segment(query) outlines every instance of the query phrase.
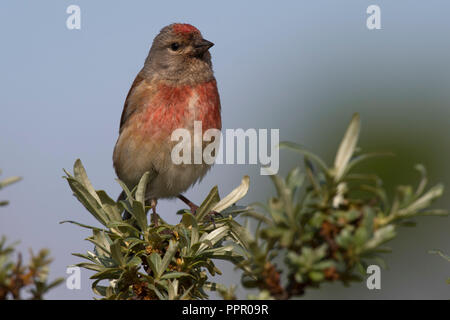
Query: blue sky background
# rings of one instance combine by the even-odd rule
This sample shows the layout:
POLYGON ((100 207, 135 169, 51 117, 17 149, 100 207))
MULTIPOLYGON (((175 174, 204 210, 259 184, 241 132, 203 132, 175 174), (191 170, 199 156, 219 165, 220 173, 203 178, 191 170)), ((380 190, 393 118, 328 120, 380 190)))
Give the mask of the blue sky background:
MULTIPOLYGON (((368 150, 390 150, 398 155, 395 160, 384 160, 375 167, 390 184, 412 182, 416 176, 412 166, 418 161, 429 168, 431 182, 443 181, 450 187, 449 162, 450 52, 449 1, 288 1, 228 2, 196 1, 131 1, 116 3, 104 0, 42 1, 7 0, 0 3, 0 102, 0 166, 4 173, 2 177, 21 175, 25 180, 2 191, 0 198, 10 200, 10 206, 0 209, 0 234, 6 234, 10 241, 21 240, 20 249, 49 247, 55 260, 51 267, 52 277, 64 276, 66 266, 80 261, 70 252, 84 252, 92 247, 84 240, 90 232, 68 224, 58 225, 59 221, 69 219, 91 224, 96 223, 75 199, 63 177, 62 167, 71 170, 75 159, 81 158, 95 187, 115 196, 120 192, 112 165, 112 152, 118 133, 119 120, 126 94, 136 74, 141 68, 153 38, 162 27, 173 22, 189 22, 201 30, 205 38, 216 43, 211 50, 222 103, 224 128, 280 128, 280 140, 292 140, 307 146, 330 161, 353 112, 361 112, 363 127, 361 145, 368 150), (381 8, 382 30, 369 31, 366 27, 366 7, 377 3, 381 8), (68 30, 66 8, 73 3, 81 7, 81 30, 68 30)), ((364 284, 354 284, 349 290, 336 283, 308 293, 305 298, 449 298, 450 288, 444 281, 450 274, 450 265, 442 259, 428 254, 427 250, 437 248, 450 253, 449 218, 423 218, 415 229, 401 229, 400 238, 390 243, 395 252, 387 257, 389 269, 383 271, 382 291, 367 291, 364 284)), ((251 175, 252 187, 246 201, 264 200, 273 190, 268 178, 259 176, 258 166, 220 165, 215 167, 202 182, 186 194, 198 204, 217 183, 222 195, 231 190, 245 173, 251 175)), ((54 299, 88 299, 92 297, 88 271, 83 271, 82 290, 69 291, 63 284, 47 296, 54 299)), ((178 201, 160 201, 159 209, 170 222, 177 222, 174 212, 184 206, 178 201)), ((230 265, 222 265, 225 276, 220 281, 228 284, 240 282, 230 265)), ((281 174, 299 159, 283 153, 281 174)), ((439 205, 448 208, 450 200, 448 193, 439 205)))

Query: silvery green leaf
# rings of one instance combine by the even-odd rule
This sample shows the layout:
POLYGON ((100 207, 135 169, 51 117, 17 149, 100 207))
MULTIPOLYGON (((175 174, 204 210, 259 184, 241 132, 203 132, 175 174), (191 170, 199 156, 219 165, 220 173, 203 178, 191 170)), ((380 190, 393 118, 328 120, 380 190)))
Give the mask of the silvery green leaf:
POLYGON ((98 259, 94 253, 88 251, 88 254, 74 253, 72 253, 73 256, 82 257, 80 258, 86 259, 94 263, 94 264, 98 264, 100 263, 98 259))
POLYGON ((141 178, 137 187, 136 194, 135 199, 136 197, 136 200, 144 204, 145 206, 145 195, 148 182, 150 174, 149 172, 145 172, 143 176, 141 178))
POLYGON ((363 251, 367 251, 375 249, 382 244, 394 238, 396 234, 394 225, 388 225, 381 228, 377 229, 374 233, 372 238, 368 240, 364 246, 363 251))
POLYGON ((1 181, 0 182, 0 189, 1 189, 5 187, 21 180, 23 178, 19 177, 10 177, 5 179, 1 181))
POLYGON ((270 178, 272 181, 274 185, 277 192, 278 197, 283 197, 283 196, 287 190, 287 187, 284 180, 279 176, 277 175, 271 175, 270 178))
POLYGON ((421 178, 420 182, 415 194, 417 195, 415 196, 420 196, 423 192, 426 186, 428 181, 427 176, 427 172, 425 167, 421 164, 416 164, 415 167, 416 170, 420 172, 421 178))
POLYGON ((189 297, 191 296, 189 296, 192 289, 193 289, 194 285, 190 286, 179 298, 180 300, 193 299, 189 297))
POLYGON ((293 190, 300 187, 303 183, 305 179, 305 175, 301 173, 300 167, 296 167, 290 171, 286 178, 286 184, 288 188, 293 190))
POLYGON ((161 258, 159 254, 155 252, 154 252, 149 256, 147 256, 147 261, 150 267, 154 274, 155 275, 160 274, 161 264, 162 263, 161 258))
POLYGON ((109 246, 107 247, 104 246, 104 244, 93 238, 88 238, 85 240, 87 240, 95 245, 95 249, 94 250, 98 256, 98 258, 104 258, 108 259, 111 255, 110 251, 109 250, 109 246))
POLYGON ((196 219, 192 213, 188 212, 184 212, 181 221, 182 225, 186 228, 188 228, 192 226, 197 224, 196 219))
POLYGON ((191 230, 190 247, 198 243, 199 239, 199 235, 198 228, 196 225, 193 225, 191 230))
POLYGON ((445 255, 442 251, 438 250, 429 250, 431 251, 427 251, 431 254, 436 254, 440 256, 450 262, 450 256, 445 255))
POLYGON ((226 245, 226 246, 215 248, 204 250, 203 253, 214 255, 223 255, 233 251, 234 250, 234 246, 232 245, 226 245))
POLYGON ((134 233, 139 235, 140 231, 130 224, 126 222, 122 222, 116 221, 117 222, 112 222, 108 223, 107 227, 111 229, 117 228, 118 227, 122 227, 128 229, 134 233))
POLYGON ((280 148, 286 148, 298 152, 314 161, 324 173, 328 175, 329 171, 328 167, 324 161, 319 157, 313 153, 307 150, 302 146, 298 144, 291 142, 282 142, 279 144, 280 148))
POLYGON ((287 216, 292 220, 289 222, 292 222, 294 217, 293 218, 294 211, 293 213, 292 198, 291 189, 288 188, 285 182, 282 178, 277 175, 271 175, 270 177, 276 187, 277 193, 279 197, 282 201, 283 212, 286 212, 287 216))
POLYGON ((401 209, 396 212, 396 216, 403 217, 409 216, 417 212, 426 208, 430 205, 432 201, 441 196, 442 196, 444 189, 444 185, 438 184, 432 188, 422 196, 416 200, 406 208, 401 209))
POLYGON ((95 271, 99 272, 105 269, 103 266, 97 264, 89 263, 78 263, 76 266, 84 268, 95 271))
POLYGON ((147 221, 147 217, 145 211, 144 205, 143 203, 136 200, 133 200, 132 205, 133 205, 131 215, 135 218, 137 223, 139 227, 142 231, 145 231, 148 225, 147 221))
POLYGON ((344 228, 338 235, 336 238, 336 241, 338 245, 344 248, 347 248, 351 243, 353 239, 351 231, 349 228, 344 228))
POLYGON ((230 234, 236 242, 244 248, 248 248, 250 243, 253 239, 252 235, 251 235, 249 230, 245 228, 234 220, 232 220, 228 222, 228 223, 230 230, 230 234))
POLYGON ((185 277, 195 278, 190 274, 185 272, 170 272, 165 274, 160 278, 161 280, 170 279, 185 277))
POLYGON ((353 239, 354 243, 357 247, 363 247, 370 235, 369 232, 365 226, 360 226, 360 227, 356 229, 353 239))
POLYGON ((212 208, 212 210, 220 213, 221 212, 227 208, 231 206, 241 199, 247 194, 249 187, 249 185, 250 181, 249 176, 244 176, 242 179, 241 184, 221 200, 212 208))
POLYGON ((104 190, 97 190, 96 192, 99 198, 100 198, 100 202, 104 211, 106 212, 109 217, 110 222, 111 221, 120 221, 122 220, 121 213, 123 209, 120 206, 120 205, 110 198, 104 190))
POLYGON ((236 205, 232 205, 221 212, 221 215, 224 217, 228 217, 230 216, 234 218, 240 214, 243 213, 248 212, 251 208, 247 206, 236 205))
POLYGON ((344 182, 342 182, 338 184, 336 190, 336 194, 334 198, 333 199, 333 206, 334 208, 338 208, 344 201, 344 195, 348 190, 347 184, 344 182))
POLYGON ((99 280, 94 281, 92 285, 92 289, 95 294, 105 297, 107 296, 107 291, 108 287, 104 286, 97 285, 101 280, 102 279, 97 279, 99 280))
POLYGON ((77 159, 74 164, 73 171, 74 169, 74 175, 75 179, 79 181, 86 189, 98 203, 100 203, 100 199, 87 176, 85 169, 80 159, 77 159))
POLYGON ((125 263, 125 259, 122 254, 121 252, 121 248, 119 240, 115 240, 114 243, 110 245, 111 257, 116 261, 119 266, 123 266, 125 263))
MULTIPOLYGON (((201 236, 199 240, 201 242, 205 242, 209 241, 213 247, 218 241, 222 240, 229 230, 229 226, 224 226, 217 228, 210 233, 206 233, 201 236)), ((199 248, 197 252, 199 253, 208 248, 208 244, 202 243, 199 248)))
POLYGON ((348 164, 355 150, 359 135, 360 129, 360 119, 359 114, 354 114, 349 126, 340 145, 337 153, 334 164, 334 177, 335 181, 340 181, 344 174, 346 170, 348 164))
POLYGON ((169 265, 176 253, 178 248, 178 244, 174 241, 172 240, 170 241, 169 242, 169 246, 161 262, 160 268, 156 278, 159 279, 168 267, 169 265))
POLYGON ((219 197, 218 190, 217 186, 214 186, 208 195, 197 210, 195 214, 196 218, 198 221, 202 221, 204 217, 212 211, 214 206, 218 203, 220 199, 219 197))
POLYGON ((116 180, 122 188, 125 193, 127 196, 127 198, 129 201, 133 199, 131 191, 129 189, 125 183, 119 179, 116 179, 116 180))
POLYGON ((178 294, 178 281, 176 280, 169 282, 168 289, 168 298, 169 300, 173 300, 177 298, 178 294))
POLYGON ((109 236, 103 231, 101 231, 93 230, 93 236, 92 238, 88 238, 87 240, 95 244, 99 255, 106 256, 110 256, 110 245, 113 243, 109 236))
POLYGON ((95 197, 85 188, 85 186, 75 179, 70 177, 66 177, 70 187, 74 193, 77 198, 83 205, 101 224, 106 225, 109 220, 100 203, 100 202, 95 199, 98 198, 97 193, 95 197))
POLYGON ((99 280, 108 279, 118 279, 120 276, 122 272, 122 270, 118 268, 108 268, 95 274, 90 277, 90 279, 101 279, 99 280))
POLYGON ((304 162, 305 166, 306 176, 314 190, 317 195, 321 195, 322 194, 322 190, 320 184, 320 182, 316 173, 315 172, 313 165, 309 158, 305 156, 304 158, 304 162))
POLYGON ((159 300, 167 300, 167 296, 162 293, 161 292, 157 287, 152 284, 148 284, 149 289, 150 289, 157 295, 159 300))
POLYGON ((97 227, 91 226, 84 224, 76 222, 76 221, 67 220, 65 221, 58 222, 61 224, 68 223, 77 225, 81 227, 93 230, 101 231, 105 231, 102 229, 97 227))
MULTIPOLYGON (((132 203, 131 205, 129 201, 120 200, 119 202, 126 212, 127 212, 132 216, 133 216, 133 212, 132 203)), ((132 199, 131 201, 133 201, 132 199)))
POLYGON ((281 236, 280 241, 280 245, 283 247, 289 247, 293 241, 296 234, 295 233, 296 230, 286 230, 281 236))

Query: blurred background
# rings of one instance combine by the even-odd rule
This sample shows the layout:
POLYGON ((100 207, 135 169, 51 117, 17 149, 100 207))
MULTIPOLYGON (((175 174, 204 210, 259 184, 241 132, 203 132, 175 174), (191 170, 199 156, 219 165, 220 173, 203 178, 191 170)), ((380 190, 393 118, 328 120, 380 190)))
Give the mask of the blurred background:
MULTIPOLYGON (((81 158, 95 187, 106 191, 114 197, 120 192, 112 165, 112 151, 118 135, 119 120, 126 95, 149 50, 153 38, 162 27, 173 22, 188 22, 199 28, 205 37, 216 44, 211 50, 222 103, 224 128, 279 128, 281 140, 289 140, 305 145, 331 163, 340 140, 353 113, 360 112, 362 120, 361 147, 366 151, 393 151, 397 156, 373 161, 361 169, 377 172, 386 181, 388 190, 393 190, 395 184, 415 183, 420 178, 413 165, 420 162, 428 168, 430 183, 444 182, 450 190, 450 173, 447 166, 450 161, 450 26, 448 1, 364 1, 264 1, 252 2, 172 1, 168 2, 134 1, 115 3, 106 0, 36 1, 9 0, 0 2, 0 102, 0 167, 4 177, 22 175, 24 180, 1 191, 0 199, 10 199, 10 206, 0 208, 0 234, 6 235, 10 241, 21 240, 20 251, 48 247, 55 260, 51 266, 51 277, 65 276, 66 267, 80 261, 72 252, 84 252, 92 247, 85 239, 90 232, 69 224, 59 225, 61 220, 74 220, 89 224, 97 223, 77 201, 62 176, 64 167, 70 171, 75 160, 81 158), (66 9, 71 3, 81 7, 81 30, 66 29, 66 9), (381 30, 368 30, 366 9, 372 3, 381 7, 381 30)), ((445 281, 450 275, 450 263, 428 252, 431 248, 450 253, 450 218, 423 217, 415 228, 400 228, 398 238, 388 244, 394 252, 385 256, 389 268, 382 271, 381 290, 368 291, 364 283, 345 288, 338 283, 307 291, 306 299, 449 299, 450 287, 445 281)), ((274 192, 269 178, 260 175, 257 165, 216 165, 202 182, 185 194, 198 204, 216 183, 222 196, 232 190, 244 174, 250 174, 252 186, 245 202, 263 201, 274 192)), ((46 296, 52 299, 92 299, 88 270, 82 270, 82 290, 68 290, 63 284, 46 296)), ((178 218, 173 213, 184 206, 177 200, 159 201, 159 210, 169 222, 176 223, 178 218)), ((226 284, 239 284, 240 278, 231 265, 219 265, 225 275, 218 280, 226 284)), ((280 174, 284 174, 300 160, 296 155, 282 150, 280 174)), ((436 206, 450 208, 449 190, 436 206)), ((239 297, 246 297, 246 291, 238 289, 239 297)))

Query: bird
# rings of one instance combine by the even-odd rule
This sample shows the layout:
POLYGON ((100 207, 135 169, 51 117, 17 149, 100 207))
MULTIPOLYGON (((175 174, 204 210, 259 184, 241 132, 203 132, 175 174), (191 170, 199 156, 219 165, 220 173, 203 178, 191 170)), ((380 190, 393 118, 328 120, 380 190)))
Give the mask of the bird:
MULTIPOLYGON (((146 190, 145 199, 150 203, 153 224, 158 225, 158 218, 156 207, 158 199, 177 197, 188 205, 193 214, 199 208, 182 194, 206 175, 211 165, 203 161, 199 164, 174 164, 171 158, 171 150, 177 142, 171 139, 172 132, 179 128, 187 129, 193 135, 195 121, 201 121, 203 131, 210 129, 222 130, 221 105, 217 84, 212 67, 210 48, 215 44, 205 39, 197 28, 188 23, 173 23, 162 28, 154 39, 147 57, 142 68, 137 75, 126 97, 120 121, 119 135, 113 151, 113 166, 118 177, 130 190, 138 184, 144 173, 149 172, 149 180, 146 190)), ((123 190, 117 201, 126 200, 126 195, 123 190)), ((123 219, 128 219, 132 216, 125 211, 123 219)))

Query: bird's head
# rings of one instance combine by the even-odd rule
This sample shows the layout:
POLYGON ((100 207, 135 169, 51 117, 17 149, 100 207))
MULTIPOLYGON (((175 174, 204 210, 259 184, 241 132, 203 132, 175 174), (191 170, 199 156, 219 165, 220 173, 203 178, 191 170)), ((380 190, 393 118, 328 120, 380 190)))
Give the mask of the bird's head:
POLYGON ((174 23, 163 28, 154 40, 144 67, 151 75, 177 82, 198 82, 212 77, 211 56, 209 50, 214 44, 204 38, 198 29, 189 24, 174 23))

